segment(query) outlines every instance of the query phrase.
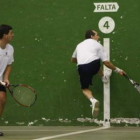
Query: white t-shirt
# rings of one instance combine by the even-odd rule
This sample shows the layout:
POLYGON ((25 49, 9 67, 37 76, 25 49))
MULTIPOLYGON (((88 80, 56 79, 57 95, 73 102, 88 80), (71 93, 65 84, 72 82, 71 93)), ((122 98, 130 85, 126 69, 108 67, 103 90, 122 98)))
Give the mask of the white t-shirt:
POLYGON ((87 64, 95 60, 100 59, 104 62, 104 61, 108 60, 106 52, 104 50, 103 46, 95 40, 93 39, 87 39, 85 40, 77 45, 77 46, 74 52, 73 53, 72 57, 75 58, 77 58, 77 65, 83 64, 87 64))
POLYGON ((13 45, 7 44, 5 48, 6 49, 2 49, 0 46, 0 80, 3 80, 3 74, 7 66, 7 65, 11 65, 12 63, 13 61, 14 63, 14 57, 13 56, 14 50, 12 46, 13 45))

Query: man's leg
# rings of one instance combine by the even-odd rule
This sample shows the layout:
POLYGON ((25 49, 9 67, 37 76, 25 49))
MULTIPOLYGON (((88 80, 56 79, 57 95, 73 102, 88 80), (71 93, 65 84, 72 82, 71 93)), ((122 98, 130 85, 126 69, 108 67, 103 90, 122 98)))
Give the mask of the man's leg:
POLYGON ((92 94, 91 90, 87 89, 82 89, 83 94, 90 100, 90 98, 93 98, 93 92, 92 94))
MULTIPOLYGON (((6 100, 6 93, 4 91, 0 91, 0 118, 2 114, 5 106, 6 100)), ((1 131, 0 134, 0 136, 3 136, 4 135, 1 131)))
POLYGON ((5 106, 6 100, 6 93, 2 91, 0 91, 0 118, 2 114, 5 106))
POLYGON ((83 94, 89 99, 92 104, 92 113, 93 117, 97 117, 99 113, 99 101, 97 100, 93 97, 93 93, 91 91, 91 89, 90 91, 87 87, 86 89, 82 89, 83 94))
POLYGON ((100 67, 99 71, 98 72, 99 76, 102 78, 104 76, 102 68, 100 67))
POLYGON ((103 71, 101 67, 100 68, 98 72, 99 75, 104 83, 107 83, 109 80, 110 75, 111 77, 112 71, 113 70, 107 69, 105 71, 105 73, 103 73, 103 71))

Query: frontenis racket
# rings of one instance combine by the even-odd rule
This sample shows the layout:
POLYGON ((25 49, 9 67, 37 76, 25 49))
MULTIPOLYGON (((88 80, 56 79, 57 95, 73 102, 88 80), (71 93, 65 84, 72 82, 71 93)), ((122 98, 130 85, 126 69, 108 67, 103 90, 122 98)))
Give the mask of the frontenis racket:
POLYGON ((124 77, 130 81, 130 82, 139 93, 140 93, 140 84, 139 84, 133 80, 125 74, 123 74, 124 77))
POLYGON ((7 83, 5 83, 1 81, 0 80, 0 84, 6 87, 11 94, 13 98, 14 98, 17 103, 25 107, 29 107, 33 106, 37 99, 37 95, 34 89, 29 86, 23 84, 15 85, 9 85, 7 88, 6 84, 7 83))

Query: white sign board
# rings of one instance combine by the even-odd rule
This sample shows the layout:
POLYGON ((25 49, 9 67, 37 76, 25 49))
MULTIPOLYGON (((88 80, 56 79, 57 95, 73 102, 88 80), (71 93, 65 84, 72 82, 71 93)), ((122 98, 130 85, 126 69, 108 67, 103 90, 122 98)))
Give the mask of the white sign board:
POLYGON ((94 3, 95 7, 94 13, 95 12, 117 12, 119 8, 119 6, 117 2, 106 2, 104 3, 94 3))
POLYGON ((111 33, 114 29, 115 28, 115 24, 114 20, 110 17, 104 17, 100 19, 98 26, 101 32, 102 32, 106 34, 107 34, 111 33))

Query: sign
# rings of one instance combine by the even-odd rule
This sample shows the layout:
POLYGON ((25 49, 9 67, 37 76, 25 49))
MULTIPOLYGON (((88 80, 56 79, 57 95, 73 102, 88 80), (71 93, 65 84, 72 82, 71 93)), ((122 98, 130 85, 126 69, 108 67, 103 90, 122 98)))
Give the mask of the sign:
POLYGON ((117 2, 107 2, 105 3, 94 3, 95 7, 94 13, 95 12, 117 12, 119 8, 119 6, 117 2))
POLYGON ((114 20, 110 17, 104 17, 102 18, 101 18, 98 24, 98 26, 101 32, 102 32, 106 34, 111 33, 114 29, 115 28, 115 24, 114 20))

